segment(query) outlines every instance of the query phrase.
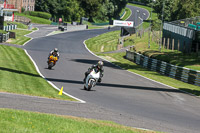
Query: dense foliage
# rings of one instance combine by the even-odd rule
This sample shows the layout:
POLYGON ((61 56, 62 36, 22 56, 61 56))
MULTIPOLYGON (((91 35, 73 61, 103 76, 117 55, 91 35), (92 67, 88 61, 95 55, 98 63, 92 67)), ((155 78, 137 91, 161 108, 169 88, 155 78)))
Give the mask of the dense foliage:
POLYGON ((28 15, 42 18, 46 19, 50 19, 51 18, 51 14, 45 12, 33 11, 26 11, 28 12, 24 12, 24 14, 28 14, 28 15))
POLYGON ((131 2, 143 4, 148 5, 150 7, 154 6, 153 7, 155 12, 158 13, 158 17, 161 21, 162 19, 162 14, 163 16, 163 20, 166 21, 172 21, 177 20, 194 17, 199 16, 200 16, 200 0, 129 0, 129 2, 131 2))
POLYGON ((153 5, 154 5, 154 9, 158 14, 159 19, 162 19, 162 13, 163 15, 163 20, 167 21, 171 21, 183 19, 188 18, 199 16, 200 16, 200 0, 156 0, 153 5), (163 10, 163 14, 162 12, 163 10))
POLYGON ((63 18, 64 21, 79 21, 81 17, 88 17, 90 21, 96 21, 94 20, 100 21, 98 20, 105 21, 106 21, 112 18, 116 18, 124 7, 125 7, 128 1, 129 0, 36 0, 35 3, 35 7, 36 11, 41 11, 46 12, 51 14, 53 19, 56 20, 58 20, 58 18, 63 18))
POLYGON ((104 21, 104 22, 112 19, 113 18, 118 18, 119 16, 120 11, 125 7, 128 1, 131 2, 137 2, 142 3, 151 7, 153 7, 155 12, 158 13, 158 18, 161 19, 163 14, 163 20, 166 21, 171 21, 186 18, 190 18, 192 17, 199 16, 200 12, 200 0, 36 0, 35 3, 36 11, 40 11, 50 13, 52 16, 53 20, 58 20, 58 18, 63 18, 64 21, 79 21, 81 17, 88 17, 90 21, 101 22, 99 21, 104 21))

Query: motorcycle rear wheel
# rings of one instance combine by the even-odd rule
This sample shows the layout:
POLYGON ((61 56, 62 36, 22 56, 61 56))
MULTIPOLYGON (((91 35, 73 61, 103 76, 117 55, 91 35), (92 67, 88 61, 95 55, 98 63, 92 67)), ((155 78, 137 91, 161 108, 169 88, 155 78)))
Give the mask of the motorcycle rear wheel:
POLYGON ((91 85, 88 85, 88 89, 86 90, 90 91, 92 87, 91 85))
POLYGON ((88 85, 88 89, 86 90, 90 91, 92 87, 93 83, 93 80, 90 80, 88 85))
POLYGON ((87 90, 87 89, 84 84, 84 89, 87 90))

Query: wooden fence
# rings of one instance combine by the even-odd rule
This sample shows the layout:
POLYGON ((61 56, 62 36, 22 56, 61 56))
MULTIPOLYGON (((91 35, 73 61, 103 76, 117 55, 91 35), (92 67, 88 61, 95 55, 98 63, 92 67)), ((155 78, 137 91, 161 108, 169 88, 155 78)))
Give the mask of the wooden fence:
POLYGON ((28 18, 23 16, 19 16, 15 15, 14 19, 16 22, 20 22, 28 24, 31 22, 31 19, 28 18))

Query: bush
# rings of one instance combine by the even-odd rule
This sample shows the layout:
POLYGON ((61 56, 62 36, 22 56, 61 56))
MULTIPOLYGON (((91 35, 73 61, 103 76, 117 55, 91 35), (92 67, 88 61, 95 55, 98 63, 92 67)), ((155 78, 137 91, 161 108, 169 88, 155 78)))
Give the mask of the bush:
POLYGON ((23 6, 21 9, 22 14, 23 13, 25 12, 25 8, 23 6))
POLYGON ((156 19, 152 21, 152 30, 154 30, 159 31, 160 29, 161 24, 161 20, 157 19, 156 19))
POLYGON ((2 30, 1 31, 0 29, 0 33, 5 34, 9 32, 2 30))
POLYGON ((28 11, 30 12, 25 12, 25 14, 29 14, 30 16, 34 16, 46 19, 50 19, 51 18, 51 14, 45 12, 33 11, 28 11))

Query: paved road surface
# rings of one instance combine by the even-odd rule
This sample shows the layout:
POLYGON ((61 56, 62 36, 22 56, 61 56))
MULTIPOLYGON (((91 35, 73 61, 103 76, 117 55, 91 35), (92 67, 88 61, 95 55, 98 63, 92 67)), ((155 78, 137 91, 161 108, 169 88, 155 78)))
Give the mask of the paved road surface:
POLYGON ((147 20, 148 19, 150 15, 148 11, 145 9, 140 8, 128 5, 127 6, 130 10, 131 8, 132 13, 130 17, 126 20, 129 21, 134 21, 134 27, 136 27, 142 23, 142 20, 147 20), (141 19, 138 19, 139 18, 141 19))

